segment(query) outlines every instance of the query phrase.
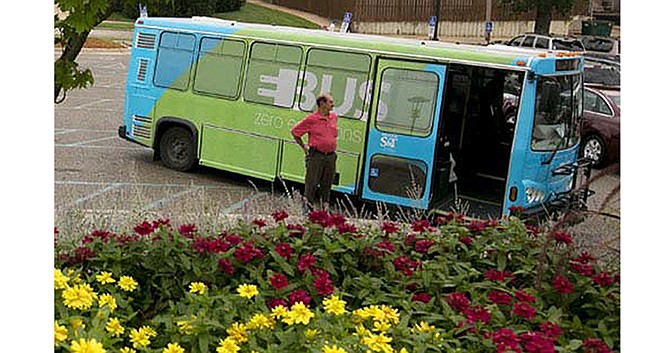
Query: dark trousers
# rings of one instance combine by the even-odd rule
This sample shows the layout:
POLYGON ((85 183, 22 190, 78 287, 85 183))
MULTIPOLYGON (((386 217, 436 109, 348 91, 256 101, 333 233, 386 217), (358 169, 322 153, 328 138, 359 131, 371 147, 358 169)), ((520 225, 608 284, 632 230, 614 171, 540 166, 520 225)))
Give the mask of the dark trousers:
POLYGON ((316 207, 323 206, 323 203, 329 202, 331 186, 334 180, 336 163, 336 153, 324 154, 314 149, 310 148, 305 160, 306 165, 305 186, 305 197, 311 207, 316 207))

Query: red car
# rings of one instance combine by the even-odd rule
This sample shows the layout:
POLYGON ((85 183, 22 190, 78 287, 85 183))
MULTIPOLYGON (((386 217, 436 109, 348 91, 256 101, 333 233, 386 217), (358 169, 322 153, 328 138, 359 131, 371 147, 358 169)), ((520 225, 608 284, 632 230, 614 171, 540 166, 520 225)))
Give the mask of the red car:
POLYGON ((603 167, 607 164, 619 161, 620 153, 620 91, 617 89, 599 88, 595 86, 586 86, 584 94, 584 109, 582 130, 581 151, 581 156, 589 158, 594 161, 594 167, 599 168, 603 167))

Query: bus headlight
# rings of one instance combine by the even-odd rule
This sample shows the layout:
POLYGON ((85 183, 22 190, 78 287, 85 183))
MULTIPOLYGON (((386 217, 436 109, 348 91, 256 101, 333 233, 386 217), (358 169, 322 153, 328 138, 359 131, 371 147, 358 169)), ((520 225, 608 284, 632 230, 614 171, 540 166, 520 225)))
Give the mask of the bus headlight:
POLYGON ((525 190, 526 195, 529 203, 539 202, 543 200, 545 196, 544 192, 542 190, 530 187, 527 187, 525 190))

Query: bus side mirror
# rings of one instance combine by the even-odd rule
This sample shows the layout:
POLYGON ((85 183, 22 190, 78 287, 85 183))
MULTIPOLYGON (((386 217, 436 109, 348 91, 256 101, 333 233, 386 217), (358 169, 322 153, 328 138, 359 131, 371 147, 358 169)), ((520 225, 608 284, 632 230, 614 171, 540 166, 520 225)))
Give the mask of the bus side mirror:
POLYGON ((533 83, 535 80, 536 76, 534 72, 532 71, 531 70, 528 74, 528 79, 529 83, 533 83))

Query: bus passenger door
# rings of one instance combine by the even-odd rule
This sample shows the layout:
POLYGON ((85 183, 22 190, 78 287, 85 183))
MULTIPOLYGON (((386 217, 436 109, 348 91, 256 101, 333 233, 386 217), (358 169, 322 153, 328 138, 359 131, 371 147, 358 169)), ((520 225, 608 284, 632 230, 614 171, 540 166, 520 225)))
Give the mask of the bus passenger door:
POLYGON ((427 210, 429 204, 438 125, 445 81, 446 65, 408 61, 380 59, 375 79, 365 157, 365 167, 361 198, 373 201, 379 201, 427 210))

